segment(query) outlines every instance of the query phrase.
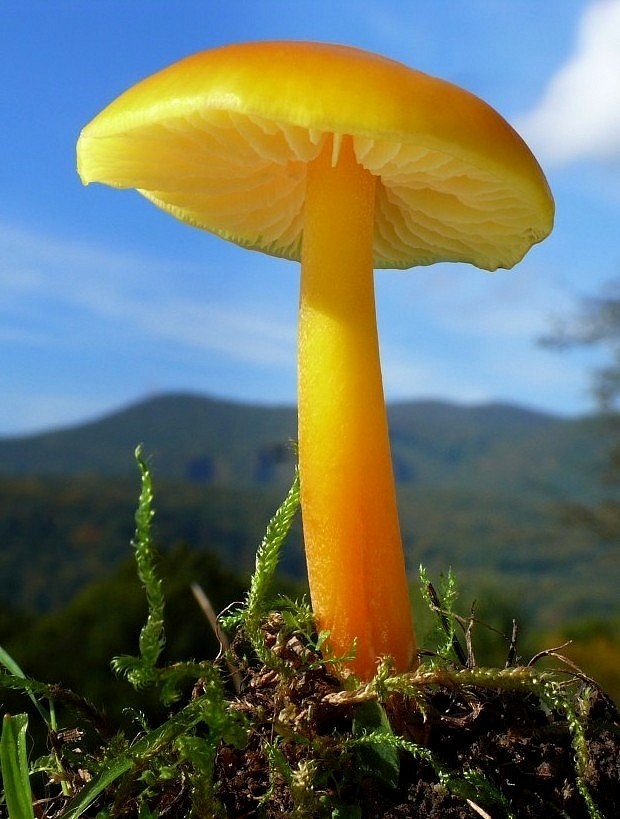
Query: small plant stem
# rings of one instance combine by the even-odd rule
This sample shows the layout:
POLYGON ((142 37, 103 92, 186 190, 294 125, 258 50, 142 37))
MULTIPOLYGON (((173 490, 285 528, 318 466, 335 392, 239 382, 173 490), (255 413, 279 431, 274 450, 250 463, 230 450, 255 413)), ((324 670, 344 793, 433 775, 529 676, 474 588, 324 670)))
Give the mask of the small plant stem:
POLYGON ((321 153, 308 167, 303 243, 299 332, 299 456, 304 537, 312 602, 319 629, 330 631, 329 649, 338 656, 347 655, 356 642, 356 658, 349 665, 363 680, 373 677, 378 657, 389 655, 400 672, 412 666, 415 655, 415 642, 398 518, 378 346, 374 297, 373 256, 375 177, 357 163, 351 136, 326 142, 321 153))

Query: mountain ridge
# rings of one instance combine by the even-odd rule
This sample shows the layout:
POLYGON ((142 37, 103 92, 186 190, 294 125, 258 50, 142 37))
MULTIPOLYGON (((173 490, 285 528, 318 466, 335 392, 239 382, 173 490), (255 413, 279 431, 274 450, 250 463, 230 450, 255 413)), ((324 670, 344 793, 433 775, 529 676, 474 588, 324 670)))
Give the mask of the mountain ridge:
MULTIPOLYGON (((294 406, 246 404, 193 393, 163 393, 128 405, 96 419, 60 429, 0 439, 0 475, 7 477, 34 475, 133 475, 135 468, 133 454, 136 446, 141 443, 156 473, 167 479, 222 486, 284 486, 290 479, 296 430, 296 411, 294 406)), ((496 402, 468 406, 440 400, 397 401, 387 405, 396 480, 401 485, 448 486, 523 492, 541 491, 552 496, 590 496, 592 479, 603 458, 603 443, 594 418, 568 419, 506 403, 496 402)))
MULTIPOLYGON (((0 433, 0 445, 8 443, 64 434, 83 428, 96 426, 115 417, 125 415, 138 409, 178 400, 201 403, 251 411, 271 411, 296 412, 296 404, 286 402, 272 402, 246 401, 187 390, 153 393, 143 397, 130 400, 77 421, 64 423, 20 433, 0 433)), ((395 399, 387 403, 389 413, 412 407, 430 408, 448 413, 455 411, 459 412, 491 415, 497 413, 512 415, 516 418, 531 419, 538 421, 548 420, 569 423, 586 419, 591 416, 577 416, 565 417, 553 412, 500 400, 494 400, 476 403, 470 403, 438 398, 428 398, 416 399, 395 399)))

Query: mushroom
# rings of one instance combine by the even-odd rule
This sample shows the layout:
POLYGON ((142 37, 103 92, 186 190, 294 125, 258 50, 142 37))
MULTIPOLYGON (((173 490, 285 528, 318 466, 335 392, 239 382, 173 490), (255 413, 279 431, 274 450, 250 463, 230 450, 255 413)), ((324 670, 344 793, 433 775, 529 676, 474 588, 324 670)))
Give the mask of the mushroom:
POLYGON ((112 102, 80 133, 77 168, 84 183, 96 181, 121 188, 132 188, 183 221, 255 250, 301 262, 298 370, 298 431, 303 531, 312 604, 318 627, 329 632, 328 649, 333 658, 354 654, 345 666, 361 679, 370 679, 380 657, 389 656, 398 672, 416 663, 416 648, 400 532, 380 366, 373 287, 373 268, 405 268, 442 261, 466 262, 487 270, 512 267, 553 228, 553 201, 541 169, 523 141, 498 113, 470 93, 392 60, 351 47, 308 42, 274 41, 231 45, 189 56, 137 84, 112 102))

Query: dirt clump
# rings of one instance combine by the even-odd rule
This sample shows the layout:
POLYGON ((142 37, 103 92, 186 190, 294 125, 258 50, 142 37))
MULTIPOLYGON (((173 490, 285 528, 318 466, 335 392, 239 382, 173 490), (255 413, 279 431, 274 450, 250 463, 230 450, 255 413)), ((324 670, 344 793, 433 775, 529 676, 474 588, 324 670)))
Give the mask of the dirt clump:
POLYGON ((540 694, 538 678, 528 669, 497 670, 498 685, 493 687, 491 670, 482 685, 475 682, 482 674, 451 673, 449 669, 412 678, 413 686, 405 693, 395 690, 380 699, 369 688, 348 692, 297 636, 281 644, 274 637, 274 650, 283 662, 282 668, 246 668, 243 688, 232 706, 245 714, 251 727, 246 748, 223 745, 218 751, 215 768, 216 792, 227 817, 340 817, 370 819, 473 819, 480 817, 530 819, 552 816, 586 819, 620 817, 620 718, 614 704, 602 691, 573 677, 560 701, 573 703, 569 709, 556 707, 540 694), (382 721, 383 734, 374 734, 367 743, 361 738, 380 723, 360 722, 359 715, 370 702, 382 721), (520 685, 508 685, 511 675, 520 685))

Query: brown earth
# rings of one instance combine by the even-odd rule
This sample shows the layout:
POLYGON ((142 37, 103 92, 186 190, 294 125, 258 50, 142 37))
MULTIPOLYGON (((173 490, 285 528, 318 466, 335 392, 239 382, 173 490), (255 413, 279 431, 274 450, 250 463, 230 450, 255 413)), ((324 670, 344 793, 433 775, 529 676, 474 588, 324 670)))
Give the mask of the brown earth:
MULTIPOLYGON (((243 751, 226 745, 217 754, 218 795, 229 817, 253 817, 314 816, 379 819, 464 819, 514 817, 518 819, 620 817, 620 717, 613 703, 593 682, 569 676, 566 684, 579 715, 588 747, 581 785, 576 772, 576 753, 566 712, 555 709, 525 685, 512 688, 440 682, 450 678, 450 672, 428 675, 428 682, 421 682, 415 697, 394 693, 385 697, 384 708, 393 734, 432 754, 434 764, 403 749, 388 755, 388 765, 378 748, 343 750, 342 737, 355 734, 356 711, 375 699, 371 692, 342 692, 342 685, 321 666, 308 669, 308 651, 296 637, 274 649, 292 666, 300 666, 295 674, 283 675, 272 669, 260 668, 249 671, 235 707, 244 712, 253 726, 249 744, 243 751), (583 794, 584 785, 592 800, 590 811, 583 794)), ((506 670, 501 678, 533 676, 531 669, 506 670)))

